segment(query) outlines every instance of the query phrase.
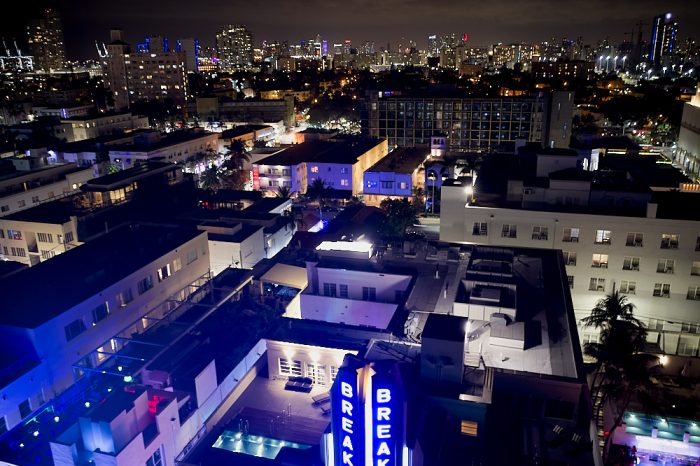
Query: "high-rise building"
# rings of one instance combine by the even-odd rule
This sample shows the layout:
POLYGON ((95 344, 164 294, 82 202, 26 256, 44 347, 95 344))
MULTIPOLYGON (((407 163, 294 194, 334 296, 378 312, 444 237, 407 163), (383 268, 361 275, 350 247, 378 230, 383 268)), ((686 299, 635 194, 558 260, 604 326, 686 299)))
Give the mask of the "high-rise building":
POLYGON ((513 151, 519 143, 535 142, 550 148, 568 147, 572 117, 573 93, 565 92, 542 93, 532 96, 514 97, 470 97, 459 95, 452 97, 425 95, 398 95, 389 90, 382 93, 372 93, 364 100, 361 110, 362 134, 369 137, 387 138, 390 146, 411 147, 430 143, 434 135, 442 133, 447 137, 447 144, 450 151, 513 151))
POLYGON ((677 23, 673 21, 671 12, 666 14, 657 16, 653 19, 650 46, 648 58, 648 62, 655 65, 659 65, 665 57, 670 57, 674 51, 677 33, 677 23))
MULTIPOLYGON (((176 105, 182 105, 186 99, 187 80, 186 76, 188 55, 185 49, 188 40, 180 42, 176 48, 170 49, 167 38, 157 37, 146 38, 145 42, 138 45, 137 51, 133 52, 128 44, 121 40, 121 30, 111 30, 111 43, 106 46, 107 52, 104 63, 105 84, 112 91, 115 109, 124 109, 137 100, 152 100, 171 99, 176 105)), ((196 41, 191 40, 191 48, 195 48, 196 41)))
POLYGON ((34 20, 30 21, 27 27, 27 39, 30 53, 34 58, 34 69, 47 72, 64 69, 66 60, 63 33, 60 17, 56 11, 49 8, 43 10, 42 17, 34 20))
POLYGON ((219 67, 221 71, 227 72, 251 68, 253 61, 253 37, 251 32, 243 25, 226 25, 216 34, 216 44, 219 61, 219 67))

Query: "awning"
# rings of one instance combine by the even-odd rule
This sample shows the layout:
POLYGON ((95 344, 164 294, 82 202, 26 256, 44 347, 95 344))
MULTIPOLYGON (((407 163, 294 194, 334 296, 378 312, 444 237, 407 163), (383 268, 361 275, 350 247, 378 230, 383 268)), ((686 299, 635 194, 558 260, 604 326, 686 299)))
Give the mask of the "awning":
POLYGON ((306 269, 302 267, 299 267, 278 263, 262 276, 260 280, 263 282, 273 283, 281 285, 287 286, 301 290, 305 289, 308 283, 306 269))

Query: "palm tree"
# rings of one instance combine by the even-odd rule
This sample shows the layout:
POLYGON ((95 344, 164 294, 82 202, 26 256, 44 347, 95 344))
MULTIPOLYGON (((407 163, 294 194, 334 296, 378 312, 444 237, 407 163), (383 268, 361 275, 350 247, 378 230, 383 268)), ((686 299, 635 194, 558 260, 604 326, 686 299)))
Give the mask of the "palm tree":
POLYGON ((243 144, 240 140, 233 140, 227 148, 222 166, 227 171, 238 170, 242 170, 244 163, 250 160, 250 158, 243 144))
POLYGON ((322 207, 325 199, 329 196, 330 192, 330 187, 326 184, 324 180, 320 178, 316 178, 307 186, 306 196, 310 199, 317 201, 319 206, 319 210, 321 221, 322 219, 322 207))
POLYGON ((624 296, 615 289, 613 292, 599 300, 589 316, 581 320, 583 325, 600 329, 600 342, 584 344, 584 353, 596 360, 596 368, 591 385, 593 402, 598 404, 597 415, 602 417, 602 412, 606 405, 616 408, 615 421, 606 439, 603 454, 606 458, 612 431, 620 425, 624 413, 632 398, 642 391, 648 391, 650 371, 658 366, 658 357, 642 353, 646 340, 646 329, 644 324, 634 316, 635 306, 624 296))
POLYGON ((276 196, 280 198, 287 199, 289 199, 291 195, 291 191, 289 187, 287 186, 279 186, 277 190, 276 196))
POLYGON ((218 168, 213 166, 204 171, 199 178, 200 187, 206 190, 210 190, 215 192, 222 187, 222 181, 220 172, 218 168))

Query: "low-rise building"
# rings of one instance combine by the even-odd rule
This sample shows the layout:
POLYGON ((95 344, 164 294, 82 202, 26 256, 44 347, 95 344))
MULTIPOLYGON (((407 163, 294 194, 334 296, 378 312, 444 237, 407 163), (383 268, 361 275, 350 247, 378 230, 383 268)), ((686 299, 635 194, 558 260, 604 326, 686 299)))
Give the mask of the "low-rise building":
POLYGON ((17 261, 27 265, 35 265, 80 245, 87 241, 120 225, 137 219, 150 220, 193 203, 192 180, 175 164, 153 162, 105 176, 89 180, 80 186, 80 192, 18 212, 0 218, 0 259, 17 261))
POLYGON ((5 428, 11 428, 29 417, 45 403, 67 389, 99 363, 101 356, 93 351, 101 347, 103 351, 108 352, 123 344, 119 339, 111 339, 119 332, 130 329, 126 334, 138 333, 152 323, 141 319, 146 313, 156 310, 154 318, 164 314, 168 306, 160 307, 168 297, 188 294, 188 287, 207 275, 209 271, 207 233, 193 229, 180 229, 142 225, 134 225, 120 228, 52 260, 5 277, 1 281, 2 289, 14 291, 5 294, 0 329, 3 359, 2 370, 3 403, 0 407, 0 416, 5 422, 5 428), (42 283, 41 292, 37 293, 36 283, 42 283), (50 297, 51 304, 47 306, 46 297, 50 297))
POLYGON ((360 195, 363 191, 363 174, 370 167, 386 156, 388 149, 386 140, 368 139, 338 139, 331 141, 315 140, 292 146, 282 151, 252 164, 254 188, 275 193, 280 187, 287 187, 293 193, 304 194, 314 179, 321 179, 328 188, 353 195, 360 195))
POLYGON ((65 134, 65 138, 67 142, 72 142, 95 138, 108 135, 121 133, 129 130, 148 128, 149 124, 148 117, 133 115, 128 112, 123 113, 110 113, 95 115, 76 115, 67 117, 62 115, 61 125, 68 130, 65 134))
POLYGON ((398 198, 412 198, 416 188, 424 188, 423 164, 430 156, 430 150, 426 148, 396 148, 385 157, 364 172, 363 192, 362 197, 364 202, 369 205, 379 205, 383 199, 398 198))
POLYGON ((0 217, 22 211, 38 204, 69 195, 78 191, 81 185, 94 176, 92 170, 79 167, 72 163, 56 163, 46 164, 43 158, 24 157, 20 158, 1 159, 0 164, 5 167, 4 173, 0 177, 0 217))

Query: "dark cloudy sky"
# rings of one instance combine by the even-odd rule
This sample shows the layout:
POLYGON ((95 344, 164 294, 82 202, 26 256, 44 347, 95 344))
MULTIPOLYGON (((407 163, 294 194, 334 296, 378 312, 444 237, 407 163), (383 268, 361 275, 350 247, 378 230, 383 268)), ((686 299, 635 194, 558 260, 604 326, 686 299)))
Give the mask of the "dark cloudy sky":
MULTIPOLYGON (((679 25, 679 32, 682 38, 689 36, 700 39, 700 8, 695 0, 656 1, 652 0, 392 0, 144 0, 57 0, 52 2, 62 13, 68 58, 94 58, 94 40, 107 41, 110 27, 124 29, 127 40, 133 43, 147 35, 162 35, 170 37, 197 37, 205 45, 213 45, 215 32, 218 26, 228 23, 244 23, 253 31, 256 44, 263 40, 288 40, 295 42, 320 34, 330 42, 348 38, 358 43, 364 40, 374 40, 378 47, 390 42, 394 45, 403 37, 417 41, 420 46, 425 46, 429 33, 468 32, 471 44, 486 45, 494 42, 539 41, 554 37, 584 37, 584 42, 593 44, 599 39, 608 37, 617 42, 640 20, 646 22, 644 38, 648 38, 651 19, 661 12, 672 11, 679 25)), ((13 15, 5 4, 0 17, 0 36, 11 37, 22 33, 21 27, 30 11, 45 0, 13 0, 11 4, 24 10, 13 15)))

